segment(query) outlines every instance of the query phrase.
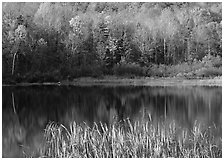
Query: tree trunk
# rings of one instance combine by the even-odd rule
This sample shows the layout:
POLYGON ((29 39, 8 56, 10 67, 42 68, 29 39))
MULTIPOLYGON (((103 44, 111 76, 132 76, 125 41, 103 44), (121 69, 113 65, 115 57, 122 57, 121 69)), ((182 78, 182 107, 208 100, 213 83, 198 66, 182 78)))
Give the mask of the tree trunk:
POLYGON ((211 51, 209 43, 208 44, 208 51, 209 57, 211 55, 211 51))
POLYGON ((173 58, 173 64, 175 64, 175 59, 176 51, 176 47, 174 47, 173 56, 172 54, 173 58))
POLYGON ((190 55, 190 57, 191 57, 190 53, 191 55, 191 47, 192 49, 190 42, 191 44, 189 37, 187 40, 187 61, 190 55))
POLYGON ((16 56, 19 50, 20 42, 21 41, 17 42, 16 43, 14 47, 13 46, 11 53, 14 53, 13 58, 12 71, 12 75, 14 75, 15 66, 16 56))
POLYGON ((166 57, 165 59, 166 55, 165 56, 166 52, 165 49, 166 51, 166 45, 165 47, 166 41, 164 37, 164 65, 165 63, 166 57))
POLYGON ((155 62, 157 65, 157 46, 155 49, 155 62))
POLYGON ((189 53, 190 53, 189 44, 189 37, 187 40, 187 53, 185 57, 185 61, 189 60, 188 59, 189 53))
POLYGON ((164 59, 165 71, 163 75, 165 78, 166 70, 166 48, 165 44, 166 46, 166 41, 164 37, 164 59))
POLYGON ((17 53, 16 51, 13 56, 13 60, 12 69, 12 75, 14 75, 15 62, 16 57, 17 53))

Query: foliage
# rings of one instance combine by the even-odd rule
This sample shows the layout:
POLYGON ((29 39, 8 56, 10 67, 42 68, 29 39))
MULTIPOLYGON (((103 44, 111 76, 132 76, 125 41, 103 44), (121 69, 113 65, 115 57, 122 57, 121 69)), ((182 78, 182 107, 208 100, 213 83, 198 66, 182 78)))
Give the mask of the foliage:
POLYGON ((143 68, 138 65, 134 64, 122 64, 120 65, 116 65, 113 69, 115 75, 122 76, 142 76, 144 75, 144 71, 143 68))
POLYGON ((198 70, 195 71, 195 74, 200 77, 205 77, 214 76, 212 77, 217 76, 221 76, 222 74, 222 68, 219 68, 212 67, 208 68, 202 68, 198 70))
POLYGON ((39 73, 48 74, 56 72, 62 75, 60 78, 83 76, 89 76, 93 73, 101 74, 125 74, 126 71, 136 75, 159 76, 175 76, 178 71, 178 66, 186 65, 187 71, 194 75, 195 69, 191 67, 194 62, 202 63, 201 67, 213 67, 213 71, 221 67, 222 47, 222 25, 221 3, 184 3, 94 3, 32 3, 10 3, 4 2, 3 5, 2 41, 3 57, 3 79, 13 79, 39 73), (143 69, 130 69, 130 64, 134 64, 143 69), (145 68, 147 68, 147 73, 140 74, 145 68), (204 57, 213 56, 209 60, 204 57), (82 71, 87 73, 81 74, 82 71))

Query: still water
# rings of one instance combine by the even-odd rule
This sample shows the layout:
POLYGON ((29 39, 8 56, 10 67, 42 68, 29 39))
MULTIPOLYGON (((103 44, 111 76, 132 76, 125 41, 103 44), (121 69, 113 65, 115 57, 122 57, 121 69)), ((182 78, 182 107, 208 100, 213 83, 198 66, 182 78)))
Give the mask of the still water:
POLYGON ((192 129, 195 122, 201 123, 204 128, 211 126, 216 128, 213 134, 218 141, 220 141, 222 132, 222 91, 221 87, 198 87, 194 86, 190 87, 133 87, 135 86, 115 87, 95 86, 89 87, 59 86, 34 86, 30 87, 2 87, 2 151, 3 157, 28 157, 26 156, 39 157, 38 151, 43 147, 44 141, 44 130, 47 124, 52 121, 68 126, 73 121, 80 123, 84 122, 91 126, 95 122, 100 122, 109 124, 129 117, 132 122, 149 119, 149 115, 152 122, 156 124, 174 122, 183 129, 192 129))

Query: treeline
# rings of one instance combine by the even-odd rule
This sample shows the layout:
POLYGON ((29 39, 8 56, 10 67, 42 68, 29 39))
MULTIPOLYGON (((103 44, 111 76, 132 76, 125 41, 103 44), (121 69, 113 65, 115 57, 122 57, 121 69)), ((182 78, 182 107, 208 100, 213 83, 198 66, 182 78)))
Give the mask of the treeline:
POLYGON ((3 3, 2 38, 2 67, 3 82, 15 81, 20 82, 26 81, 31 82, 56 81, 67 79, 71 80, 76 77, 89 76, 97 77, 110 74, 114 75, 155 76, 214 76, 221 75, 222 37, 222 3, 163 3, 107 3, 109 2, 91 3, 78 2, 70 3, 21 3, 3 3))

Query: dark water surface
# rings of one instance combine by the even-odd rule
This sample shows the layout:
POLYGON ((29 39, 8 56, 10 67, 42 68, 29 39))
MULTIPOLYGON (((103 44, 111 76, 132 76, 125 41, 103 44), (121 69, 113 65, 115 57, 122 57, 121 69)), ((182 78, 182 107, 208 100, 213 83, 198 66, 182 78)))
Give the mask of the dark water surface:
POLYGON ((32 87, 2 87, 2 106, 2 149, 3 157, 14 157, 39 156, 38 152, 43 146, 44 138, 43 134, 46 126, 50 121, 61 123, 68 127, 70 122, 75 121, 78 123, 86 122, 90 126, 95 122, 111 123, 128 117, 133 121, 147 120, 150 114, 152 122, 156 124, 165 122, 168 123, 174 122, 183 128, 191 130, 193 128, 195 121, 201 123, 204 128, 213 126, 217 129, 213 134, 218 141, 220 141, 222 132, 222 91, 221 87, 149 87, 134 87, 129 86, 121 87, 109 87, 97 86, 89 87, 59 86, 34 86, 32 87))

